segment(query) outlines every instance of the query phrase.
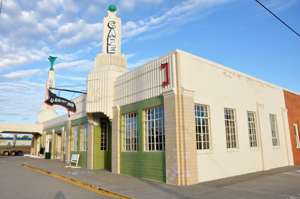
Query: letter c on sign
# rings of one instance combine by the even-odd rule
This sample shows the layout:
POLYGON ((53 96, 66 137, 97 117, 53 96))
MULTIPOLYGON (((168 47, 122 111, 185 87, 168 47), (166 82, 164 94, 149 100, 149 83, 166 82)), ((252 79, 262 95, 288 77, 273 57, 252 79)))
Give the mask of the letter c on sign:
POLYGON ((161 64, 160 68, 162 69, 160 70, 165 70, 165 78, 163 82, 162 81, 162 86, 165 87, 169 85, 170 83, 170 79, 169 74, 170 76, 169 71, 169 65, 168 63, 164 63, 162 64, 161 64))

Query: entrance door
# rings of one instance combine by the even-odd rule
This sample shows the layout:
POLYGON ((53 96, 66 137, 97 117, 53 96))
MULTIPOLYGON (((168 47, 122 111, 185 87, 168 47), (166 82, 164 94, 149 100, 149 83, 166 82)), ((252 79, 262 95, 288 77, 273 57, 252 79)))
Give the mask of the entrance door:
POLYGON ((94 127, 94 169, 103 169, 110 170, 111 168, 111 124, 109 120, 107 119, 100 119, 99 125, 94 127))

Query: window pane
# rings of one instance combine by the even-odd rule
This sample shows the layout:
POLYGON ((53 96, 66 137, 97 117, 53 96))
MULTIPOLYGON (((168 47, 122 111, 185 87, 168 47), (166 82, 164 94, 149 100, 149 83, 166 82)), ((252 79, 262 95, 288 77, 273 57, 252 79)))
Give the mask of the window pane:
POLYGON ((237 138, 236 125, 235 110, 230 108, 225 108, 224 111, 225 124, 226 140, 226 144, 227 148, 237 148, 237 138))
POLYGON ((249 137, 249 141, 250 147, 257 147, 257 143, 256 128, 256 116, 255 112, 250 112, 250 111, 247 113, 248 117, 248 121, 249 137))
MULTIPOLYGON (((137 127, 137 114, 135 113, 127 113, 123 115, 123 123, 122 127, 123 141, 123 151, 136 151, 138 150, 137 143, 138 145, 137 127)), ((107 147, 107 141, 106 143, 106 149, 107 147)))
POLYGON ((197 150, 205 150, 210 149, 209 146, 210 138, 209 133, 210 135, 209 128, 210 130, 209 123, 209 107, 206 105, 196 104, 195 107, 195 115, 196 133, 196 144, 197 150))
POLYGON ((145 142, 145 150, 148 151, 163 151, 165 148, 165 140, 164 125, 164 121, 163 108, 161 105, 160 107, 156 107, 144 110, 145 117, 144 115, 144 122, 145 142))
POLYGON ((272 145, 275 146, 279 146, 278 130, 277 123, 277 119, 275 114, 270 114, 270 124, 271 128, 272 140, 272 145))

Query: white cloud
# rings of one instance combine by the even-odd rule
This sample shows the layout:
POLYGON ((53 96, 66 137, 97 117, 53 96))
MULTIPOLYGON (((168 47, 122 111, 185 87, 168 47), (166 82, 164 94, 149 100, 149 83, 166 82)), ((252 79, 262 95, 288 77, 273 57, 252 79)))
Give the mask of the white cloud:
POLYGON ((72 76, 57 75, 55 76, 58 78, 65 79, 66 80, 77 81, 84 82, 85 84, 86 78, 87 77, 72 76))
POLYGON ((66 24, 58 29, 58 37, 65 36, 65 37, 58 42, 57 46, 61 48, 67 47, 71 46, 76 45, 85 41, 88 40, 90 41, 95 39, 100 38, 102 28, 102 24, 100 23, 89 24, 82 20, 77 21, 79 22, 74 23, 70 23, 66 24))
POLYGON ((122 10, 126 10, 131 11, 135 8, 140 5, 149 4, 159 4, 163 2, 163 0, 121 0, 120 3, 120 7, 122 10))
POLYGON ((33 82, 21 81, 19 82, 0 82, 0 90, 6 94, 0 94, 0 101, 1 119, 5 118, 6 122, 8 118, 14 119, 18 118, 23 120, 30 121, 35 120, 36 115, 41 105, 44 93, 44 86, 33 82))
MULTIPOLYGON (((58 71, 65 72, 73 71, 70 75, 66 76, 60 75, 56 77, 62 79, 61 84, 70 81, 80 81, 84 82, 85 77, 79 77, 92 67, 93 61, 89 59, 98 51, 101 41, 102 21, 100 17, 106 14, 105 7, 112 1, 106 0, 93 0, 87 1, 65 0, 41 0, 37 1, 19 0, 5 0, 3 7, 3 11, 0 17, 0 68, 32 63, 43 60, 47 61, 47 56, 55 54, 58 56, 58 62, 55 66, 58 71), (75 73, 73 68, 77 70, 75 73), (80 69, 84 69, 83 73, 80 69)), ((39 72, 34 69, 25 70, 21 70, 5 74, 0 74, 5 79, 0 81, 0 120, 9 116, 25 118, 27 120, 32 119, 40 107, 44 93, 44 83, 24 82, 22 78, 37 74, 39 72), (9 79, 12 82, 1 82, 9 79)), ((164 13, 143 18, 136 21, 130 21, 124 22, 123 31, 123 38, 127 39, 143 35, 164 26, 174 26, 175 22, 185 22, 191 15, 201 12, 205 12, 211 8, 228 2, 232 0, 184 0, 167 10, 164 13)), ((158 5, 164 2, 163 0, 122 0, 113 2, 119 2, 121 10, 131 11, 136 8, 142 5, 158 5)), ((128 54, 128 59, 130 60, 129 67, 136 67, 155 58, 155 57, 135 61, 136 54, 128 54)))
POLYGON ((58 69, 74 68, 76 67, 83 68, 90 68, 92 66, 93 62, 90 60, 74 60, 76 61, 66 62, 60 63, 55 65, 55 68, 58 69))
POLYGON ((158 57, 147 57, 149 58, 144 58, 136 61, 134 62, 128 63, 128 68, 133 69, 142 65, 146 64, 151 61, 156 59, 158 57))
POLYGON ((40 69, 29 69, 27 70, 20 70, 8 73, 3 75, 3 77, 4 77, 8 79, 18 79, 27 77, 31 77, 31 76, 40 72, 40 69))
POLYGON ((274 12, 279 12, 287 9, 288 8, 289 8, 298 2, 298 0, 283 0, 285 1, 281 0, 266 0, 261 3, 263 3, 270 9, 274 12))
POLYGON ((196 12, 200 15, 199 11, 206 12, 211 8, 233 1, 234 0, 185 0, 171 8, 167 11, 161 15, 157 16, 151 16, 143 20, 133 21, 128 21, 124 24, 123 29, 123 37, 126 38, 134 37, 141 34, 152 30, 157 29, 165 25, 176 22, 187 20, 187 18, 196 12))

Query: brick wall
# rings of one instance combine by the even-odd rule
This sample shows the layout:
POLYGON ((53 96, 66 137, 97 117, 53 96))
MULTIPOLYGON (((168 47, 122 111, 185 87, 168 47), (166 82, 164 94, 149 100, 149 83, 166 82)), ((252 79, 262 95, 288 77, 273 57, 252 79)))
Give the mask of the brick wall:
POLYGON ((295 165, 300 165, 300 151, 299 147, 297 150, 296 145, 295 131, 293 125, 294 124, 298 124, 299 128, 300 126, 300 95, 295 94, 287 91, 284 91, 284 95, 287 109, 288 109, 288 115, 289 125, 291 137, 292 151, 293 151, 294 161, 295 165))

